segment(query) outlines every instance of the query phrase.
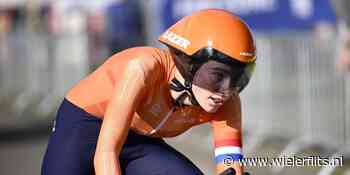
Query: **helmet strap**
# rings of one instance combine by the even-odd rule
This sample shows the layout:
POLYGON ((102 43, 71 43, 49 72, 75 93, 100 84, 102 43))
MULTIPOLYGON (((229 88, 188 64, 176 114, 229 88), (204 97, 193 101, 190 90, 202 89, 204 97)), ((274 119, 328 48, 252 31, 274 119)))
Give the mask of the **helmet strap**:
POLYGON ((170 84, 170 89, 171 89, 177 92, 181 92, 181 96, 180 94, 175 100, 175 104, 180 107, 188 104, 185 104, 185 99, 188 97, 192 105, 199 105, 198 101, 196 100, 192 90, 192 83, 186 79, 183 85, 177 78, 173 78, 170 84))
POLYGON ((171 52, 176 56, 174 60, 177 68, 184 80, 184 82, 179 81, 176 77, 173 78, 170 84, 170 89, 171 89, 177 92, 183 92, 175 99, 175 103, 179 106, 188 105, 188 101, 186 105, 185 99, 186 101, 187 97, 192 105, 200 106, 194 95, 192 89, 192 82, 195 75, 195 74, 200 67, 206 60, 202 59, 198 60, 195 60, 191 58, 185 54, 177 50, 170 47, 171 52))

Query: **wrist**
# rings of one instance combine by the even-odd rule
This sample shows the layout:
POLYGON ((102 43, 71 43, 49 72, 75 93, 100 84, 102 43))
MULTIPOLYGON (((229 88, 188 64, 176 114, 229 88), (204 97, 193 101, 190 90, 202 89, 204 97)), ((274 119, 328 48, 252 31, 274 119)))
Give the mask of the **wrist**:
POLYGON ((98 150, 95 154, 94 159, 94 166, 96 175, 119 175, 121 174, 119 162, 119 156, 114 152, 98 152, 98 150))

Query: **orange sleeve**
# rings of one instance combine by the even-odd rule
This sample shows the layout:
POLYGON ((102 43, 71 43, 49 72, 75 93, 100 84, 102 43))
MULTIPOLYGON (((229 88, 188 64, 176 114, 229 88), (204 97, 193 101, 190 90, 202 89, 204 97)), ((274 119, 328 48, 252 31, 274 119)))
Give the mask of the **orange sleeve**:
POLYGON ((148 74, 149 70, 145 70, 145 66, 142 59, 133 59, 128 62, 123 70, 121 78, 114 90, 111 98, 106 110, 99 136, 94 161, 96 174, 120 174, 119 162, 118 157, 128 133, 134 113, 139 104, 146 92, 146 79, 149 75, 148 74))
POLYGON ((229 167, 233 167, 236 170, 237 174, 242 174, 244 168, 239 164, 239 160, 243 158, 242 151, 241 123, 241 105, 239 96, 234 96, 217 112, 211 122, 213 130, 214 142, 215 161, 217 166, 217 173, 219 174, 229 167))

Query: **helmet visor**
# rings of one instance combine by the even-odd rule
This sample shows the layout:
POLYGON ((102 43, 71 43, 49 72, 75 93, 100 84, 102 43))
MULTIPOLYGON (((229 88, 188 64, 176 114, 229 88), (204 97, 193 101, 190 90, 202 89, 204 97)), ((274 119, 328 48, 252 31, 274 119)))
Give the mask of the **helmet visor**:
POLYGON ((195 85, 213 92, 225 92, 230 91, 241 92, 248 83, 254 71, 255 67, 255 62, 245 63, 238 61, 227 56, 211 48, 202 49, 192 56, 193 63, 194 67, 193 75, 193 84, 195 85))

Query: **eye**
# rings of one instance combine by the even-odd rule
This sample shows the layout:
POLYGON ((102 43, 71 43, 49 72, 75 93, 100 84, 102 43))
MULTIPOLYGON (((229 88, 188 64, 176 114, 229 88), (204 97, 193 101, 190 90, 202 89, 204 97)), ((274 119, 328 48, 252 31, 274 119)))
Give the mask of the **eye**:
POLYGON ((213 72, 213 74, 215 78, 215 80, 219 82, 219 81, 223 80, 224 76, 225 77, 224 73, 220 72, 213 72))

